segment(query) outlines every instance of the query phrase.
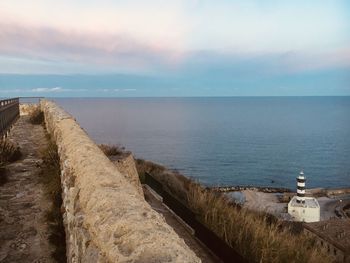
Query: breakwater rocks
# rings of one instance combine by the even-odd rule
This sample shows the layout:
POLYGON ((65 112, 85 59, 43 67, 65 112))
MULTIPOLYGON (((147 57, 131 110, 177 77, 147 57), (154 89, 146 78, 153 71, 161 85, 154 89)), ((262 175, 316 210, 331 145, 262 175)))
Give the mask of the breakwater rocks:
POLYGON ((292 192, 291 189, 287 188, 270 187, 266 187, 248 186, 223 186, 219 187, 207 187, 207 189, 210 189, 219 192, 230 192, 235 191, 252 190, 267 193, 279 193, 292 192))
POLYGON ((170 226, 166 224, 165 220, 148 205, 139 191, 138 185, 129 180, 127 176, 123 176, 116 166, 111 162, 79 126, 72 117, 54 103, 46 100, 41 100, 41 108, 44 113, 47 130, 58 147, 61 166, 61 180, 63 192, 63 198, 64 222, 67 240, 67 256, 68 262, 179 262, 201 262, 196 256, 178 236, 170 226))

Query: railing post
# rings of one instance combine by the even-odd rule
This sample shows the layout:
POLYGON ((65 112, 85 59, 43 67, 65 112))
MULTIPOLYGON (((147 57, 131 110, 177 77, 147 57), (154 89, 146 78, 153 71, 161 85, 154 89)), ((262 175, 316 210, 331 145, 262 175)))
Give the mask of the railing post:
POLYGON ((7 137, 11 127, 17 119, 19 116, 19 99, 17 98, 10 98, 12 99, 2 100, 0 102, 0 136, 1 138, 5 138, 7 137))

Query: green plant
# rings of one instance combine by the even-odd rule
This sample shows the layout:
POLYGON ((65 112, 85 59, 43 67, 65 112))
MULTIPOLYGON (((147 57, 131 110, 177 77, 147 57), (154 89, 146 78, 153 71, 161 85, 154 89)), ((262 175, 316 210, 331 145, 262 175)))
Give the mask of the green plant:
POLYGON ((29 121, 31 124, 38 125, 42 124, 44 121, 44 115, 42 111, 41 111, 39 107, 35 107, 29 114, 29 121))

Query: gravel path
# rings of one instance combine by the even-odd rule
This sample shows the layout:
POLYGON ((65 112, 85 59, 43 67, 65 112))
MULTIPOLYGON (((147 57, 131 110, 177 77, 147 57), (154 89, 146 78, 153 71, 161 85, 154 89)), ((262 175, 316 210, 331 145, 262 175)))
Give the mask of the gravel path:
POLYGON ((48 241, 48 227, 45 218, 45 213, 50 209, 50 204, 44 195, 43 187, 39 180, 38 176, 40 169, 40 150, 46 147, 47 141, 43 127, 40 125, 33 125, 28 122, 28 116, 21 116, 12 130, 9 139, 19 144, 23 155, 20 160, 7 166, 9 171, 8 180, 4 185, 0 186, 0 262, 54 262, 50 255, 53 249, 48 241))

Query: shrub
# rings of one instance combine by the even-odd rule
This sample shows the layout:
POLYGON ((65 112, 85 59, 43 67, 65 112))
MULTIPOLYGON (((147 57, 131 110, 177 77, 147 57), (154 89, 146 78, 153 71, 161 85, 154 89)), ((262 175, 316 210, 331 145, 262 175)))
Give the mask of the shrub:
POLYGON ((41 125, 44 121, 44 115, 42 111, 41 111, 39 107, 37 107, 33 109, 29 114, 29 120, 31 124, 37 125, 41 125))
POLYGON ((13 162, 18 160, 21 158, 22 154, 19 146, 17 145, 16 145, 10 141, 5 139, 1 139, 0 142, 0 163, 5 164, 9 162, 13 162))
POLYGON ((0 139, 0 185, 2 185, 6 183, 8 178, 7 177, 7 173, 6 166, 9 162, 13 162, 18 160, 21 158, 22 154, 19 146, 16 145, 10 141, 5 139, 0 139))
POLYGON ((107 157, 111 156, 115 156, 123 154, 125 150, 125 148, 117 145, 114 145, 100 144, 99 147, 104 153, 107 157))

